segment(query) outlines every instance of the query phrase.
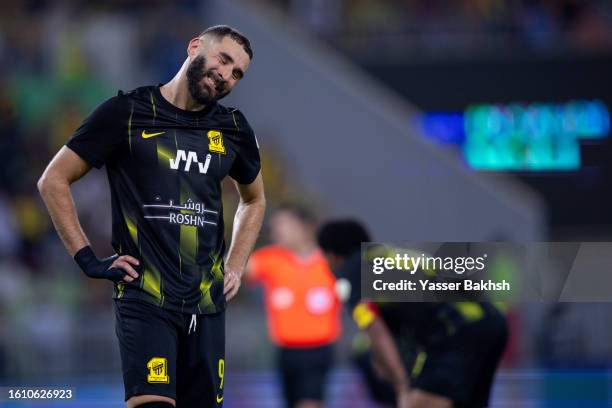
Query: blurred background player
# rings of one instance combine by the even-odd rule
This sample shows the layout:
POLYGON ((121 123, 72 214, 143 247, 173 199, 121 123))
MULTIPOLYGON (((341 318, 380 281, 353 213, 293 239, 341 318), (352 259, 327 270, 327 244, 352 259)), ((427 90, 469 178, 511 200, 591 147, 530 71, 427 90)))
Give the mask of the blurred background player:
POLYGON ((504 350, 508 336, 505 319, 495 307, 488 303, 465 302, 447 303, 424 303, 374 302, 360 297, 361 260, 361 243, 370 241, 369 234, 361 224, 353 220, 336 220, 325 223, 318 232, 318 241, 339 281, 339 287, 344 288, 343 298, 348 303, 353 318, 359 327, 366 332, 370 340, 373 360, 378 373, 393 385, 398 407, 448 408, 453 407, 479 408, 487 406, 495 372, 504 350), (418 353, 410 368, 406 369, 406 357, 397 346, 408 337, 416 344, 418 353))
POLYGON ((315 408, 323 406, 325 385, 334 359, 333 345, 341 332, 340 305, 335 293, 335 279, 316 243, 316 222, 312 213, 305 207, 293 204, 285 204, 278 207, 270 218, 269 227, 272 244, 253 252, 247 268, 247 280, 263 285, 269 335, 272 341, 278 348, 278 368, 282 378, 282 386, 287 408, 315 408))

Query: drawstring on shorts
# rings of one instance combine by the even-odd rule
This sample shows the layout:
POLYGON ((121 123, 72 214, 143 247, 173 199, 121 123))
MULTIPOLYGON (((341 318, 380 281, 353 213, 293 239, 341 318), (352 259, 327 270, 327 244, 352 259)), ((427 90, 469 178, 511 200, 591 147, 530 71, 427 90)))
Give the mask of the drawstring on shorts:
POLYGON ((189 327, 188 334, 190 334, 193 327, 193 329, 194 333, 196 330, 197 324, 197 320, 195 312, 191 317, 191 321, 189 327))

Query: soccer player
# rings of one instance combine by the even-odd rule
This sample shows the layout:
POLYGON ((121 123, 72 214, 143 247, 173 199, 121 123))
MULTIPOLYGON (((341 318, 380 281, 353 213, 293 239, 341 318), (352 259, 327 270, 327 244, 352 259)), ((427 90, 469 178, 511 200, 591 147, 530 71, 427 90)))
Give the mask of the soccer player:
POLYGON ((318 241, 339 281, 338 288, 344 288, 344 295, 352 311, 352 315, 359 328, 366 332, 370 340, 374 364, 394 388, 398 408, 443 408, 456 407, 477 408, 487 406, 496 368, 504 350, 508 335, 505 318, 492 304, 483 302, 421 303, 375 302, 360 297, 361 243, 370 241, 369 234, 361 224, 352 220, 339 220, 326 223, 318 232, 318 241), (418 346, 419 352, 411 369, 407 370, 404 357, 398 350, 398 344, 407 337, 418 346))
POLYGON ((227 95, 245 75, 253 55, 249 40, 232 27, 214 25, 188 43, 186 60, 173 79, 164 85, 141 87, 126 93, 121 92, 103 103, 89 116, 52 160, 38 182, 38 187, 59 235, 70 254, 88 277, 113 280, 114 284, 114 303, 127 407, 157 408, 176 407, 219 407, 223 402, 225 337, 224 315, 225 303, 237 294, 247 259, 260 229, 265 209, 265 202, 257 140, 244 115, 237 109, 223 106, 216 101, 227 95), (104 260, 96 257, 79 223, 69 185, 84 176, 92 166, 98 168, 106 164, 112 203, 112 245, 117 254, 104 260), (235 215, 231 246, 225 254, 221 182, 227 174, 233 179, 240 196, 240 203, 235 215))
POLYGON ((315 216, 305 207, 293 204, 283 204, 276 209, 270 219, 270 233, 273 244, 253 252, 247 268, 247 280, 264 285, 265 301, 270 338, 278 349, 278 366, 281 376, 285 400, 287 408, 319 408, 323 406, 325 383, 333 362, 333 345, 341 333, 340 304, 335 292, 335 279, 317 245, 315 216))

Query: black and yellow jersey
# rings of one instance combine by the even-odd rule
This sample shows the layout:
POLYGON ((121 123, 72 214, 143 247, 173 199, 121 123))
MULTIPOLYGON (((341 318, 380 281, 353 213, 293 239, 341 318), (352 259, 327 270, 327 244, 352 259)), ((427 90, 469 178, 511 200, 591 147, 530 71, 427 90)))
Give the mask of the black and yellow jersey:
POLYGON ((140 87, 128 93, 121 92, 100 105, 81 125, 66 145, 91 165, 99 168, 106 164, 111 193, 112 213, 112 245, 117 253, 130 255, 140 260, 138 279, 130 283, 120 283, 115 286, 115 297, 144 300, 168 309, 186 313, 210 314, 224 310, 223 277, 224 234, 221 183, 227 174, 241 184, 251 184, 261 169, 256 138, 244 115, 238 110, 215 103, 200 111, 185 111, 173 105, 162 96, 158 86, 140 87))

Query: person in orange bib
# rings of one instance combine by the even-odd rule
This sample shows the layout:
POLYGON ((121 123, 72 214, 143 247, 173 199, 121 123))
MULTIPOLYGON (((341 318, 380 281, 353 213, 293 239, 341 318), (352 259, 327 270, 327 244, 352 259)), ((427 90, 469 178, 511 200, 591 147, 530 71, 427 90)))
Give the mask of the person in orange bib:
POLYGON ((273 244, 253 252, 247 268, 247 279, 263 286, 269 333, 271 340, 278 348, 278 362, 286 405, 290 408, 317 408, 323 406, 325 381, 333 360, 333 345, 341 333, 340 302, 335 293, 335 279, 317 245, 315 234, 315 219, 307 209, 296 205, 282 205, 274 212, 269 223, 271 239, 273 244))

